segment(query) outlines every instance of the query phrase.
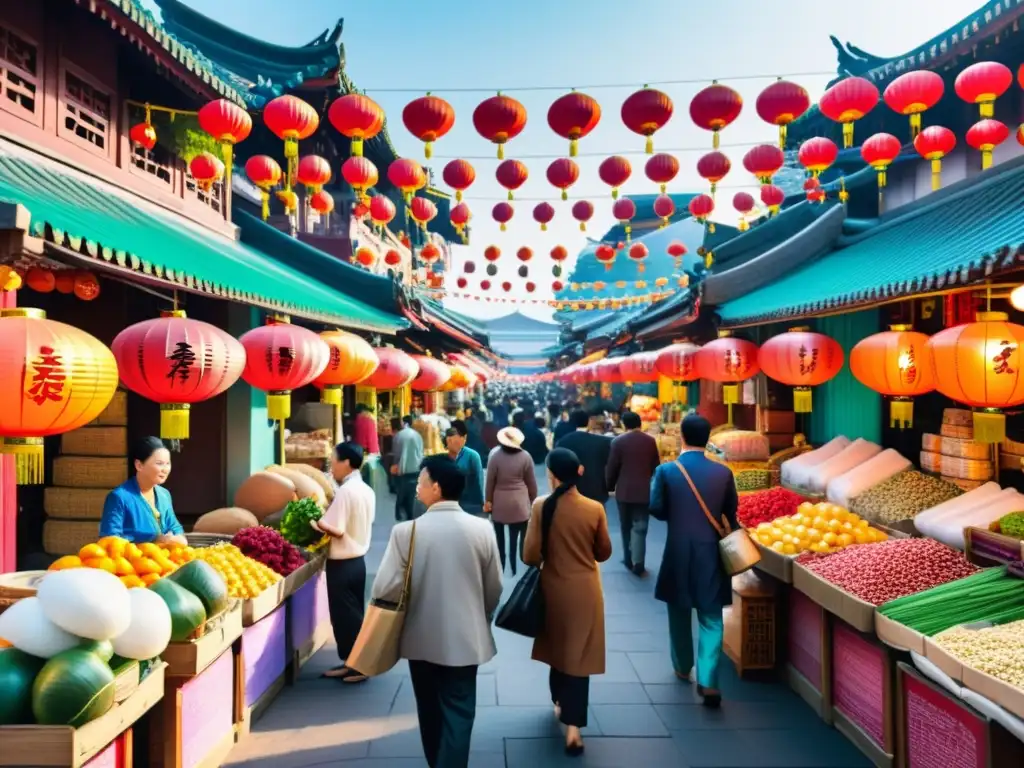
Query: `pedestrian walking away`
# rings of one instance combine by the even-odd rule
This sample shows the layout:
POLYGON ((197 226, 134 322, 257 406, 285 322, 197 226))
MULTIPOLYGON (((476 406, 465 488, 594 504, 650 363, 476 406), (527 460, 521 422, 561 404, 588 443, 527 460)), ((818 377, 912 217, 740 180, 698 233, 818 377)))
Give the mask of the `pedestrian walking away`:
MULTIPOLYGON (((466 513, 457 502, 464 490, 465 476, 447 455, 426 457, 417 482, 417 496, 428 510, 416 521, 415 545, 406 618, 400 642, 400 657, 407 659, 416 703, 422 744, 427 764, 432 768, 467 768, 476 709, 476 680, 478 667, 490 661, 497 653, 490 623, 501 598, 502 582, 498 551, 491 527, 486 520, 466 513)), ((410 522, 395 525, 370 593, 375 600, 397 602, 402 592, 414 525, 410 522)))
POLYGON ((393 439, 393 458, 391 472, 397 479, 395 517, 397 521, 411 520, 414 516, 417 481, 424 454, 424 444, 422 436, 413 427, 413 416, 407 415, 402 418, 402 427, 393 439))
POLYGON ((571 416, 575 429, 556 442, 556 447, 566 448, 576 454, 584 468, 584 472, 577 485, 579 493, 604 505, 609 496, 606 480, 606 471, 612 440, 609 436, 589 432, 591 417, 584 410, 575 410, 571 416))
POLYGON ((704 510, 705 505, 715 520, 725 516, 732 530, 740 528, 736 518, 738 497, 733 474, 726 466, 709 460, 704 454, 711 430, 710 423, 702 416, 691 414, 683 419, 681 427, 683 449, 678 459, 660 466, 653 476, 650 495, 650 511, 652 516, 669 524, 665 549, 654 596, 668 605, 671 658, 677 678, 697 683, 697 690, 706 706, 717 707, 721 701, 718 678, 723 638, 723 607, 731 603, 731 581, 722 564, 719 548, 719 536, 704 510), (696 661, 694 657, 691 617, 692 610, 696 611, 699 628, 696 661))
POLYGON ((660 454, 656 439, 643 431, 641 417, 634 412, 628 411, 621 416, 621 422, 627 431, 612 440, 606 473, 606 480, 609 490, 614 492, 620 519, 624 566, 639 576, 646 576, 646 541, 649 519, 649 504, 651 480, 660 463, 660 454))
POLYGON ((361 474, 364 452, 361 446, 353 441, 337 444, 332 459, 331 474, 339 485, 332 502, 320 520, 312 521, 311 525, 316 530, 329 536, 330 542, 325 570, 329 613, 338 654, 342 664, 325 672, 324 677, 340 678, 347 683, 363 682, 367 678, 344 665, 356 641, 364 618, 366 577, 365 555, 369 549, 376 502, 374 491, 363 480, 361 474))
POLYGON ((534 463, 529 453, 523 449, 524 433, 515 427, 506 427, 498 432, 499 446, 492 451, 489 457, 486 479, 486 499, 485 510, 491 515, 503 572, 507 561, 514 576, 517 572, 517 561, 521 560, 527 524, 533 503, 538 493, 534 463))
POLYGON ((549 688, 556 716, 566 728, 565 752, 573 756, 583 754, 583 741, 579 730, 586 726, 589 701, 589 677, 605 673, 605 631, 604 600, 598 564, 611 558, 612 549, 604 506, 580 494, 577 485, 584 471, 579 459, 572 451, 558 447, 548 456, 547 473, 551 494, 534 502, 524 549, 524 563, 542 568, 540 577, 545 609, 544 626, 535 639, 531 658, 550 665, 549 688))

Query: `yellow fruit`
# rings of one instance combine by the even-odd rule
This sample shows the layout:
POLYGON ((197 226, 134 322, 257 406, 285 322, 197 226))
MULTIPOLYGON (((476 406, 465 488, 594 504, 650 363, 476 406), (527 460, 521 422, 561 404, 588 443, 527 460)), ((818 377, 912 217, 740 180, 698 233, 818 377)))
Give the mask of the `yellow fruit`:
POLYGON ((854 528, 854 524, 849 521, 847 521, 842 524, 842 530, 847 533, 853 532, 854 528))
POLYGON ((825 533, 822 537, 822 542, 826 545, 830 547, 836 543, 837 539, 837 535, 832 531, 825 533))
POLYGON ((853 535, 854 537, 854 542, 857 544, 864 544, 870 541, 869 533, 868 535, 863 529, 858 528, 853 535))
POLYGON ((768 547, 772 546, 773 541, 772 537, 766 533, 758 535, 758 542, 765 546, 768 547))
POLYGON ((129 542, 125 549, 124 556, 131 560, 139 558, 143 556, 141 551, 136 544, 129 542))
POLYGON ((842 528, 842 524, 839 520, 835 519, 830 519, 826 526, 829 531, 838 533, 842 528))
POLYGON ((148 557, 142 557, 130 562, 136 573, 141 576, 148 574, 159 574, 161 570, 158 564, 152 559, 148 557))
POLYGON ((120 557, 113 558, 115 574, 119 576, 131 576, 135 575, 135 571, 131 563, 124 556, 118 556, 120 557))
POLYGON ((792 555, 796 554, 797 549, 794 545, 790 543, 791 544, 783 544, 783 553, 788 555, 792 555))
POLYGON ((813 518, 809 515, 804 515, 800 518, 799 523, 806 528, 812 527, 813 523, 813 518))
POLYGON ((133 575, 121 575, 119 578, 124 585, 129 588, 139 588, 148 586, 144 581, 144 580, 132 574, 133 575))
POLYGON ((773 540, 777 541, 781 540, 784 534, 783 530, 777 527, 772 527, 769 532, 769 534, 773 540))
POLYGON ((803 551, 808 549, 810 545, 810 540, 803 538, 801 538, 794 543, 797 551, 803 551))
POLYGON ((104 555, 105 556, 85 559, 83 560, 83 564, 85 567, 104 570, 110 573, 115 573, 115 564, 112 559, 104 555))
POLYGON ((769 522, 762 522, 757 526, 756 530, 759 532, 767 532, 773 525, 769 522))
POLYGON ((828 522, 826 518, 819 515, 814 517, 812 523, 812 527, 818 530, 823 531, 826 527, 828 522))
POLYGON ((79 551, 78 556, 84 561, 90 559, 107 557, 107 553, 105 549, 98 544, 93 543, 83 546, 79 551))
POLYGON ((815 510, 815 505, 810 502, 803 502, 798 506, 797 511, 802 515, 806 515, 811 513, 815 510))
POLYGON ((80 557, 73 555, 69 555, 60 558, 53 563, 48 570, 55 571, 83 567, 82 561, 80 557))
POLYGON ((856 528, 865 529, 869 527, 869 522, 865 519, 859 518, 855 524, 856 528))
POLYGON ((115 536, 108 536, 100 539, 96 542, 98 546, 102 547, 109 556, 114 559, 123 556, 129 543, 126 539, 115 536))
POLYGON ((784 545, 782 541, 775 541, 771 546, 774 551, 781 553, 783 552, 784 545))
POLYGON ((809 528, 807 532, 807 537, 810 542, 817 542, 821 540, 822 534, 821 532, 813 528, 809 528))
POLYGON ((837 538, 837 545, 844 548, 851 545, 853 543, 854 539, 852 535, 848 533, 841 533, 837 538))

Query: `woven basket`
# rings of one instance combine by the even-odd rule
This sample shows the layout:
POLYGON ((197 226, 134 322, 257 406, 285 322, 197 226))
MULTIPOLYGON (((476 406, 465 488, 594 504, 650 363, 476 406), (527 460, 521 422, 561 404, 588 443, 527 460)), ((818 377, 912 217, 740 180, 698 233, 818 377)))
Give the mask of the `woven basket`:
POLYGON ((984 481, 991 479, 994 473, 992 462, 947 456, 923 450, 920 455, 920 465, 923 470, 944 476, 963 480, 984 481))
POLYGON ((44 491, 44 510, 49 517, 76 520, 100 520, 108 491, 103 489, 54 487, 47 487, 44 491))
POLYGON ((58 520, 50 519, 43 524, 43 544, 44 550, 47 554, 59 556, 77 554, 80 549, 87 544, 95 542, 99 536, 99 525, 94 521, 58 520))
POLYGON ((116 458, 75 456, 59 456, 53 460, 53 485, 63 487, 104 489, 109 490, 125 482, 128 478, 128 461, 123 457, 116 458))
POLYGON ((127 427, 115 426, 87 426, 64 434, 61 438, 61 455, 107 457, 126 457, 128 449, 127 427))
POLYGON ((118 390, 105 410, 95 419, 91 423, 92 426, 126 426, 128 423, 128 396, 126 391, 122 390, 118 390))
POLYGON ((946 408, 943 412, 943 424, 954 425, 964 427, 973 427, 973 416, 970 410, 950 408, 946 408))
POLYGON ((939 477, 943 480, 959 487, 965 491, 971 491, 983 485, 985 481, 979 480, 969 480, 951 477, 943 475, 939 477))
POLYGON ((940 431, 941 436, 969 440, 973 440, 973 426, 961 426, 950 424, 942 424, 940 431))

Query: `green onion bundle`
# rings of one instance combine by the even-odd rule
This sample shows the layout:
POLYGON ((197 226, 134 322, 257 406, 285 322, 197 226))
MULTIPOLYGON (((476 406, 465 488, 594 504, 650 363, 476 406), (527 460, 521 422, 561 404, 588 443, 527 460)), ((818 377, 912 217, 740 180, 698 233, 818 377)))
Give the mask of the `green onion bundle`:
POLYGON ((982 570, 970 576, 887 602, 878 608, 879 612, 888 618, 930 637, 954 626, 980 621, 987 621, 1000 624, 1024 619, 1024 581, 1009 575, 1005 567, 982 570))

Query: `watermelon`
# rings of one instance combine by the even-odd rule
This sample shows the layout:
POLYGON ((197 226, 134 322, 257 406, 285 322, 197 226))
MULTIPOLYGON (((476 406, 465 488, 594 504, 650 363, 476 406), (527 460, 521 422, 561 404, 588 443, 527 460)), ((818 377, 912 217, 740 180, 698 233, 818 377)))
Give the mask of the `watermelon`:
POLYGON ((187 590, 200 599, 206 612, 206 617, 211 618, 218 614, 226 608, 229 602, 229 597, 226 585, 221 575, 209 564, 201 560, 195 560, 182 565, 172 573, 165 577, 187 590))
POLYGON ((207 614, 202 601, 188 590, 165 577, 154 582, 149 588, 163 599, 170 612, 172 629, 170 638, 172 642, 187 642, 190 637, 207 619, 207 614))
POLYGON ((103 640, 105 641, 86 641, 77 647, 89 651, 96 654, 105 662, 110 662, 114 654, 114 650, 112 642, 103 640))
POLYGON ((44 659, 30 655, 12 647, 0 649, 0 726, 7 725, 33 724, 32 705, 32 690, 33 682, 45 663, 44 659))
POLYGON ((115 677, 107 663, 93 651, 81 648, 75 648, 56 655, 47 661, 36 677, 32 687, 32 709, 36 722, 42 725, 66 725, 77 728, 105 714, 113 707, 115 699, 115 677))

